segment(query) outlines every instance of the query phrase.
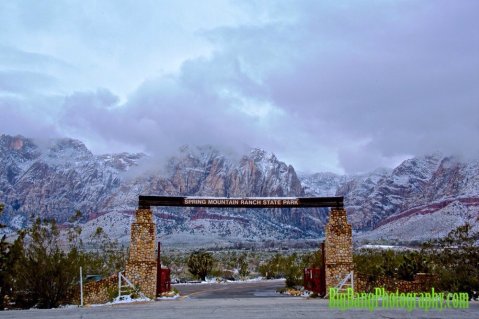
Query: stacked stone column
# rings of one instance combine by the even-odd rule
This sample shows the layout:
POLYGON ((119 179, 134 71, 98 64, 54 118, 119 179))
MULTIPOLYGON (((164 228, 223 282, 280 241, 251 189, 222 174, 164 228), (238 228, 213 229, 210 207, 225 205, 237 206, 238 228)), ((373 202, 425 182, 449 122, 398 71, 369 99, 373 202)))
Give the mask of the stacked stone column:
POLYGON ((326 226, 325 237, 325 277, 327 292, 329 288, 337 286, 340 281, 349 273, 353 270, 352 232, 352 228, 349 223, 348 225, 346 211, 343 209, 336 208, 331 210, 329 220, 326 226))
POLYGON ((126 267, 126 276, 132 283, 140 288, 140 291, 144 293, 148 298, 156 298, 157 262, 155 254, 156 240, 156 228, 153 219, 151 209, 138 209, 136 212, 135 221, 131 226, 131 237, 129 257, 126 267))

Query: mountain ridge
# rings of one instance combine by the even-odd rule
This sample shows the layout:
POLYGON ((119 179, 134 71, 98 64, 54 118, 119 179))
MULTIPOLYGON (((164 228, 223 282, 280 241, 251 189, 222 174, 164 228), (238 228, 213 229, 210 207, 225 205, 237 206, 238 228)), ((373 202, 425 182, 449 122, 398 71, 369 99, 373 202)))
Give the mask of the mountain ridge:
MULTIPOLYGON (((5 202, 5 213, 2 218, 12 230, 25 226, 31 213, 44 217, 56 219, 63 224, 76 209, 84 213, 85 239, 97 227, 103 227, 113 238, 128 241, 130 223, 140 194, 152 194, 176 196, 212 196, 223 197, 344 196, 349 220, 356 231, 364 232, 363 237, 373 239, 387 238, 394 240, 398 238, 395 234, 408 227, 407 220, 433 214, 443 213, 446 219, 454 212, 457 222, 475 222, 479 198, 479 164, 478 160, 462 161, 454 157, 435 154, 408 159, 393 169, 379 169, 366 174, 351 176, 323 172, 312 174, 297 174, 293 166, 280 161, 274 154, 256 148, 239 158, 231 158, 210 147, 183 147, 177 155, 169 158, 161 174, 153 159, 142 153, 124 153, 95 155, 80 141, 72 139, 53 139, 39 146, 34 140, 19 136, 0 135, 0 202, 5 202), (142 162, 146 159, 153 161, 153 169, 140 174, 142 162)), ((179 238, 203 237, 205 241, 226 241, 318 238, 322 236, 328 213, 326 209, 273 209, 267 210, 241 209, 237 210, 192 208, 184 210, 177 208, 157 208, 155 214, 159 233, 173 241, 179 238)), ((439 232, 430 231, 431 237, 445 233, 446 229, 439 232)), ((418 234, 412 234, 411 238, 423 238, 418 234)))

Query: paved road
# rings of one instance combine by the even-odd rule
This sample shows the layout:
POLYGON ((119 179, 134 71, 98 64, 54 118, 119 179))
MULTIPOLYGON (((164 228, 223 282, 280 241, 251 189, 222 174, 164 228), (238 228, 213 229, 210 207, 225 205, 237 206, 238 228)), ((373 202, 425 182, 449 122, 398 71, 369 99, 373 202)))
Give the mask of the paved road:
POLYGON ((178 289, 182 298, 205 299, 241 298, 246 298, 287 297, 275 292, 279 288, 284 287, 286 281, 282 280, 267 280, 269 281, 238 282, 203 284, 189 284, 185 285, 181 284, 173 285, 176 289, 178 289))
POLYGON ((161 301, 132 304, 126 304, 110 306, 61 309, 14 311, 6 311, 0 312, 0 318, 64 319, 84 319, 88 318, 107 319, 124 319, 141 318, 145 319, 162 318, 196 318, 200 319, 233 318, 257 319, 274 318, 291 318, 338 319, 361 318, 370 319, 374 318, 389 319, 448 319, 452 318, 463 319, 479 319, 479 302, 473 302, 467 310, 445 310, 441 312, 432 310, 428 312, 417 310, 410 312, 403 310, 389 310, 381 309, 370 312, 366 310, 358 310, 342 311, 329 308, 327 300, 292 297, 262 296, 261 294, 268 290, 269 284, 257 283, 257 290, 253 289, 254 284, 248 284, 241 289, 239 284, 218 285, 218 287, 206 286, 204 290, 191 291, 189 295, 177 300, 161 301), (239 297, 239 293, 230 293, 229 289, 239 291, 244 291, 247 295, 239 297), (220 293, 236 297, 217 298, 220 293), (261 295, 254 298, 250 294, 254 292, 261 295))

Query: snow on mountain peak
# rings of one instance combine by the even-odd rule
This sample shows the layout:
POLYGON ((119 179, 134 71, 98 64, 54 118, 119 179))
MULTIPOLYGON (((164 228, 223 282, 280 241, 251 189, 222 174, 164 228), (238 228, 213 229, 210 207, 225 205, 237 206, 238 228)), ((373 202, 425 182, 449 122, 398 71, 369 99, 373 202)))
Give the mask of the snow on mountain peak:
MULTIPOLYGON (((111 230, 112 235, 127 239, 128 223, 138 203, 138 195, 200 196, 233 197, 344 196, 349 219, 355 230, 368 231, 379 236, 392 229, 408 229, 413 232, 427 232, 421 236, 413 234, 410 238, 423 238, 434 226, 437 218, 442 218, 447 224, 440 234, 461 221, 477 219, 479 203, 479 160, 467 161, 439 154, 427 155, 406 160, 394 169, 378 169, 370 173, 352 176, 343 176, 331 173, 302 174, 298 177, 293 167, 281 161, 273 154, 260 149, 253 149, 243 157, 235 158, 227 156, 210 146, 182 148, 177 156, 171 158, 162 172, 157 161, 143 154, 115 154, 93 155, 81 141, 70 139, 55 139, 39 146, 33 140, 20 136, 0 135, 0 202, 6 203, 4 219, 15 228, 32 213, 42 216, 55 217, 62 223, 76 210, 82 211, 89 225, 99 225, 107 230, 125 224, 121 229, 111 230), (421 229, 422 218, 426 221, 421 229)), ((328 212, 324 209, 288 210, 211 210, 168 208, 154 212, 159 219, 158 230, 171 236, 192 236, 199 233, 212 238, 237 238, 247 239, 270 238, 301 238, 321 236, 328 212)))

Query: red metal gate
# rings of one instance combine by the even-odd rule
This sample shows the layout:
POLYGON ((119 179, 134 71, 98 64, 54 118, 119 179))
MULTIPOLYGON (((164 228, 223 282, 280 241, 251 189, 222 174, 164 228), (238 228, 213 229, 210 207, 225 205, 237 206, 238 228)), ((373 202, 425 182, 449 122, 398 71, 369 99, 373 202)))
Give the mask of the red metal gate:
POLYGON ((322 256, 321 259, 321 268, 310 268, 304 269, 303 281, 304 283, 304 289, 317 293, 321 297, 325 296, 326 292, 325 273, 325 254, 324 243, 321 243, 320 247, 322 256))
POLYGON ((171 289, 170 273, 170 269, 166 268, 162 268, 161 270, 160 277, 161 279, 160 282, 158 295, 159 294, 166 292, 169 292, 171 289))
POLYGON ((156 294, 157 296, 161 296, 161 294, 165 292, 169 292, 171 289, 170 269, 168 268, 161 268, 161 245, 159 241, 158 243, 158 248, 157 269, 157 283, 156 294))
POLYGON ((309 269, 304 269, 304 289, 319 294, 321 293, 321 269, 319 268, 307 268, 309 269))

